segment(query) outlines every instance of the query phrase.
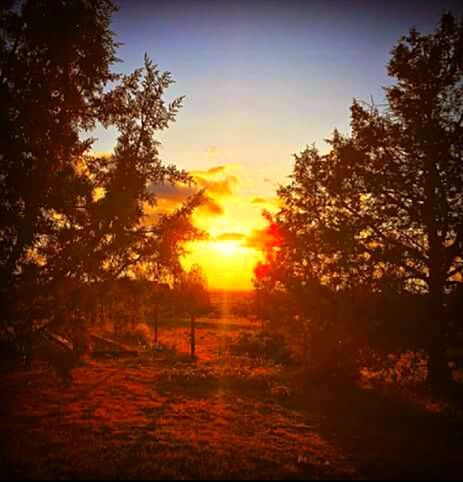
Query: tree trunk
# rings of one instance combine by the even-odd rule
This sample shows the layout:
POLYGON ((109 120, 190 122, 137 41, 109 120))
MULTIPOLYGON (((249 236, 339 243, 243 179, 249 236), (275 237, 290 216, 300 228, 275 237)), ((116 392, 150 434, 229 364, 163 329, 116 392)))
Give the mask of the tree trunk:
POLYGON ((448 357, 445 343, 444 344, 441 339, 434 341, 428 352, 428 381, 433 390, 438 392, 447 391, 450 387, 452 380, 451 373, 448 362, 448 357))
POLYGON ((193 315, 191 315, 191 334, 190 338, 191 344, 191 357, 194 358, 195 356, 195 350, 196 346, 195 341, 195 316, 193 315))
POLYGON ((446 334, 446 327, 443 298, 443 287, 441 283, 431 280, 429 296, 429 310, 430 322, 428 344, 428 382, 433 389, 437 391, 445 391, 450 387, 452 378, 448 360, 446 334))
POLYGON ((427 347, 428 355, 428 382, 433 389, 437 391, 447 390, 450 386, 452 377, 448 362, 447 348, 447 326, 444 308, 444 290, 446 273, 444 248, 445 230, 442 225, 436 192, 442 189, 441 182, 437 168, 436 157, 439 153, 435 151, 434 146, 430 146, 428 159, 426 164, 425 191, 426 198, 424 208, 424 219, 427 230, 429 245, 429 291, 428 295, 429 331, 427 347))
POLYGON ((154 347, 156 348, 158 344, 158 331, 159 311, 159 306, 156 302, 154 309, 154 347))
POLYGON ((307 323, 304 319, 303 325, 302 323, 303 335, 302 341, 303 347, 303 370, 305 374, 309 373, 310 365, 309 339, 309 336, 307 323))

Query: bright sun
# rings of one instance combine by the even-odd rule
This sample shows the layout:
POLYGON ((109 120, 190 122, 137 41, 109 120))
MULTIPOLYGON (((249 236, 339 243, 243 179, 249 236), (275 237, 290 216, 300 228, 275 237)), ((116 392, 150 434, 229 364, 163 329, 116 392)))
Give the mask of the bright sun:
POLYGON ((239 240, 206 240, 202 241, 192 242, 189 246, 189 253, 183 260, 184 265, 187 270, 194 264, 198 264, 204 268, 210 287, 215 289, 238 290, 249 290, 253 288, 252 280, 254 267, 260 259, 260 252, 244 244, 239 240))
POLYGON ((220 254, 224 256, 230 257, 235 255, 239 252, 240 248, 241 247, 239 243, 235 241, 228 240, 226 241, 217 241, 213 242, 213 248, 220 254))

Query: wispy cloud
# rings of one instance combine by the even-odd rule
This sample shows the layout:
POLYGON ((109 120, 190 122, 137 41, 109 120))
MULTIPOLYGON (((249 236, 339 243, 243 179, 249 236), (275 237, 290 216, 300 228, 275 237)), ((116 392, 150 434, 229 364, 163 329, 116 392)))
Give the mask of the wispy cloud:
POLYGON ((202 207, 198 210, 200 214, 214 217, 224 215, 224 209, 220 199, 229 197, 233 195, 239 183, 239 179, 228 171, 227 165, 218 165, 202 171, 194 171, 190 173, 195 183, 187 184, 157 184, 151 186, 152 191, 156 193, 158 206, 162 210, 171 211, 176 208, 189 197, 203 189, 205 189, 206 201, 202 207))
POLYGON ((208 194, 222 197, 231 196, 239 184, 239 181, 237 177, 227 171, 227 166, 219 166, 213 167, 205 171, 193 171, 191 174, 198 186, 207 190, 208 194))
POLYGON ((250 201, 252 205, 265 207, 269 209, 276 208, 280 207, 279 206, 279 199, 276 197, 263 197, 259 196, 252 198, 251 201, 250 201))
POLYGON ((232 232, 226 232, 216 236, 215 240, 220 241, 242 241, 246 239, 246 235, 242 233, 232 232))

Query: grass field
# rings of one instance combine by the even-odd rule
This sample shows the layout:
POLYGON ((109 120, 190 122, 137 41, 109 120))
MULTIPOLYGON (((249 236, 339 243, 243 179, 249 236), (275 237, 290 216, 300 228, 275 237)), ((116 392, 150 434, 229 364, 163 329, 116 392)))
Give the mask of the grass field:
POLYGON ((163 350, 155 354, 143 353, 139 357, 87 360, 74 370, 72 386, 64 387, 45 362, 35 361, 31 371, 19 369, 2 371, 0 378, 2 388, 1 445, 0 462, 2 479, 134 478, 149 479, 318 479, 378 477, 405 478, 461 477, 463 456, 463 428, 461 415, 437 409, 435 405, 388 395, 377 390, 357 387, 302 386, 298 373, 269 362, 230 355, 228 348, 240 331, 257 329, 252 321, 223 317, 219 319, 203 319, 198 322, 198 359, 192 362, 188 357, 187 326, 162 326, 160 341, 178 350, 163 350))

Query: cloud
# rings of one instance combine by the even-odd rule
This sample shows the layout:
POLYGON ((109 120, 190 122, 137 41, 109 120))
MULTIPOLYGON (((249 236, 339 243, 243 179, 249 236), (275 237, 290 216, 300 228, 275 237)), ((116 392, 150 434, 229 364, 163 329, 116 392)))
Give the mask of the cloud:
POLYGON ((196 177, 195 179, 199 186, 206 189, 208 193, 224 197, 233 195, 234 188, 238 183, 237 177, 233 176, 228 176, 224 179, 219 181, 204 179, 205 178, 196 177))
POLYGON ((207 198, 207 199, 204 205, 199 208, 201 211, 206 212, 210 215, 215 216, 220 216, 224 214, 224 210, 223 208, 218 202, 211 198, 207 198))
POLYGON ((220 241, 239 241, 244 240, 246 239, 246 235, 242 233, 231 232, 227 232, 219 235, 215 238, 215 240, 220 241))
POLYGON ((184 201, 193 194, 199 190, 193 185, 178 184, 174 186, 168 183, 161 184, 151 185, 151 190, 155 192, 157 197, 159 201, 167 201, 172 204, 176 204, 180 203, 184 201))
MULTIPOLYGON (((172 211, 177 208, 191 196, 199 191, 199 187, 193 184, 189 185, 181 184, 174 185, 167 184, 158 184, 150 188, 156 193, 157 199, 157 205, 161 210, 172 211)), ((207 196, 204 204, 197 209, 199 211, 210 216, 220 216, 224 214, 224 209, 218 201, 208 196, 207 196)))
POLYGON ((238 178, 232 174, 227 173, 227 166, 222 165, 213 167, 205 171, 194 171, 190 173, 199 187, 206 189, 208 193, 220 197, 224 197, 231 196, 236 188, 239 184, 238 178))
POLYGON ((211 175, 212 175, 224 172, 226 170, 226 166, 217 166, 209 169, 204 173, 211 175))
POLYGON ((189 197, 201 190, 205 190, 206 202, 196 211, 205 216, 216 217, 224 215, 224 209, 220 200, 229 197, 233 195, 236 188, 239 184, 239 179, 228 171, 229 166, 225 165, 217 165, 206 170, 189 172, 195 182, 190 184, 177 184, 174 186, 168 183, 152 185, 149 189, 156 194, 157 200, 157 206, 155 209, 166 212, 170 212, 179 207, 189 197))
POLYGON ((278 208, 280 204, 279 198, 275 197, 262 197, 258 196, 251 199, 251 204, 254 205, 260 206, 264 206, 268 208, 278 208))

